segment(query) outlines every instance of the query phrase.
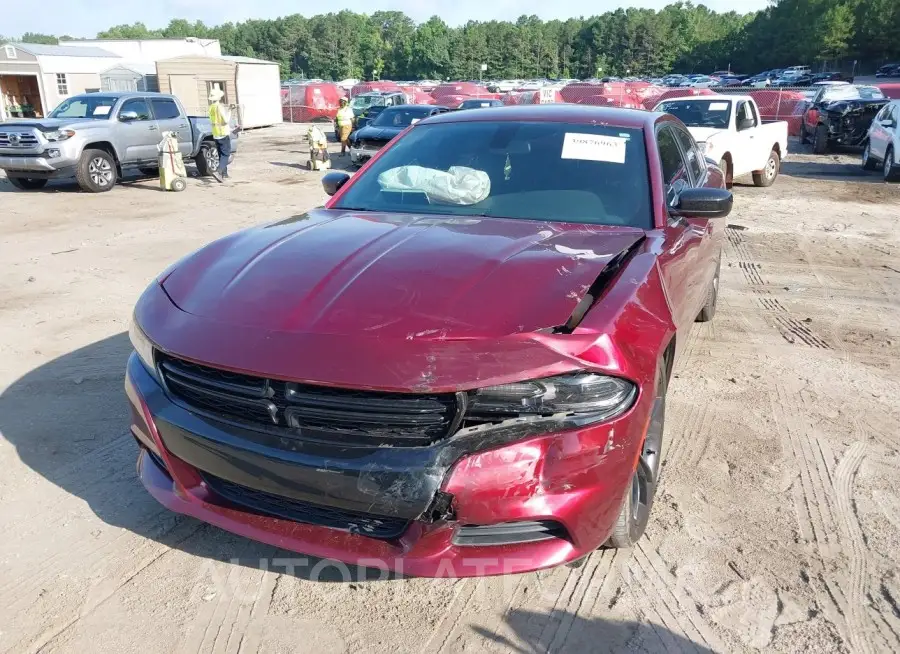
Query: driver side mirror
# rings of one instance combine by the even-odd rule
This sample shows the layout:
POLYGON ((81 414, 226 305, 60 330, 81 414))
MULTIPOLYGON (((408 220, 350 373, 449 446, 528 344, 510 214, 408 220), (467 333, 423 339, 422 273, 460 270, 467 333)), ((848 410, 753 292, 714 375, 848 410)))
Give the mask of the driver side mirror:
POLYGON ((338 171, 333 171, 324 175, 322 179, 322 184, 325 191, 329 196, 335 195, 340 188, 350 179, 350 175, 344 172, 338 171))
POLYGON ((730 191, 720 188, 686 188, 680 192, 676 205, 669 210, 671 214, 688 218, 723 218, 730 214, 733 204, 733 195, 730 191))
POLYGON ((130 122, 138 120, 138 115, 136 111, 124 111, 119 113, 119 120, 122 122, 130 122))
POLYGON ((754 119, 750 118, 742 118, 737 121, 737 130, 740 131, 748 129, 755 127, 755 123, 754 119))

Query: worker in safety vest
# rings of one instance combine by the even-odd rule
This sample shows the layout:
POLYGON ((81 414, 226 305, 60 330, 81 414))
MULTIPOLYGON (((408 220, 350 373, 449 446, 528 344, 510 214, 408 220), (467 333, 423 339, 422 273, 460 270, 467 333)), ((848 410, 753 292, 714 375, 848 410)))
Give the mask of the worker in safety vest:
POLYGON ((337 113, 336 119, 338 128, 338 136, 341 143, 341 155, 345 155, 349 144, 349 137, 353 127, 354 114, 346 98, 341 98, 340 103, 340 108, 337 113))
POLYGON ((212 124, 212 131, 219 157, 217 170, 212 171, 212 175, 219 183, 223 183, 228 174, 228 161, 231 155, 231 142, 230 113, 229 109, 224 103, 224 92, 217 88, 213 88, 209 95, 210 106, 207 114, 212 124))

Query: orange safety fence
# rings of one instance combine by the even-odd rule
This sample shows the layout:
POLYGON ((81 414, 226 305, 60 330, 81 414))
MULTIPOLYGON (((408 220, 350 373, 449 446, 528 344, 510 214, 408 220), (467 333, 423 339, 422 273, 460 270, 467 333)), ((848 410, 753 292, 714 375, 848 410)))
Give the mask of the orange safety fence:
POLYGON ((539 90, 515 91, 507 93, 502 95, 501 100, 506 106, 524 105, 543 104, 562 103, 564 102, 559 89, 548 88, 539 90))
POLYGON ((354 85, 350 91, 350 96, 353 97, 360 94, 375 91, 383 91, 387 92, 394 91, 402 91, 401 87, 396 82, 384 80, 379 81, 364 82, 354 85))
POLYGON ((448 96, 455 97, 463 97, 463 99, 501 99, 501 94, 488 92, 485 87, 469 82, 452 83, 442 84, 436 87, 431 93, 432 97, 441 105, 447 104, 444 98, 448 96))
POLYGON ((326 83, 310 84, 286 85, 281 87, 282 113, 283 121, 296 123, 319 122, 330 122, 334 120, 339 107, 340 99, 345 96, 343 92, 336 84, 326 83))

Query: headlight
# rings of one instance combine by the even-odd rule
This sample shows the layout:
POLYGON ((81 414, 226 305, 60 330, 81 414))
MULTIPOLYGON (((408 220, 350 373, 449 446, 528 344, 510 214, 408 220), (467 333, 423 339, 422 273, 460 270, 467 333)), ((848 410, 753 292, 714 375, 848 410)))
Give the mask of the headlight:
POLYGON ((44 136, 48 141, 55 142, 63 141, 69 139, 75 135, 75 131, 68 129, 63 129, 54 131, 44 132, 44 136))
POLYGON ((527 415, 544 416, 561 413, 581 414, 595 421, 607 419, 620 415, 630 407, 636 392, 636 385, 620 378, 590 373, 577 373, 541 379, 481 388, 470 397, 469 414, 475 416, 506 418, 527 415))
POLYGON ((155 376, 154 351, 154 347, 149 339, 133 318, 129 330, 129 337, 134 348, 139 357, 149 372, 155 376))

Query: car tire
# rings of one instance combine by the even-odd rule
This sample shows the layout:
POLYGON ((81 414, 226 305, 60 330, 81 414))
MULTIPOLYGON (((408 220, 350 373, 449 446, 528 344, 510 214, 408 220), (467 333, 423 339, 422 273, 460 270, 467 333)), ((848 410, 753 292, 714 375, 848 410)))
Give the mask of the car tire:
POLYGON ((862 156, 861 163, 863 170, 870 171, 874 171, 878 169, 877 163, 871 156, 870 141, 867 140, 862 156))
POLYGON ((729 168, 727 160, 723 158, 719 163, 719 168, 723 171, 725 186, 727 189, 733 187, 733 182, 729 176, 729 168))
POLYGON ((200 176, 204 177, 211 176, 213 172, 217 170, 219 161, 219 156, 218 149, 215 143, 211 141, 203 141, 201 145, 195 160, 196 165, 200 176))
POLYGON ((883 164, 883 173, 885 182, 900 182, 900 162, 896 162, 896 156, 893 148, 889 148, 886 152, 883 164))
POLYGON ((813 150, 815 154, 826 154, 829 148, 827 127, 823 124, 820 124, 816 127, 813 145, 813 150))
POLYGON ((772 185, 777 178, 780 170, 780 157, 777 151, 773 149, 770 153, 770 155, 763 170, 757 173, 753 173, 753 180, 756 187, 768 187, 772 185))
POLYGON ((657 390, 646 435, 638 461, 629 486, 626 491, 622 506, 612 533, 604 546, 613 549, 623 549, 632 547, 643 535, 647 526, 661 472, 665 417, 665 402, 668 374, 664 367, 658 372, 657 390))
POLYGON ((76 180, 81 189, 87 192, 95 193, 108 192, 115 186, 118 177, 116 161, 110 153, 104 150, 94 149, 84 150, 79 162, 76 167, 76 180))
POLYGON ((16 188, 20 190, 38 190, 43 188, 47 184, 48 180, 46 179, 39 179, 19 177, 8 177, 9 182, 16 188))
POLYGON ((809 143, 809 138, 805 127, 805 123, 801 121, 799 136, 799 143, 805 145, 809 143))
POLYGON ((714 276, 710 283, 707 294, 706 302, 696 318, 696 322, 709 322, 715 317, 720 279, 721 257, 717 263, 717 265, 714 276))

